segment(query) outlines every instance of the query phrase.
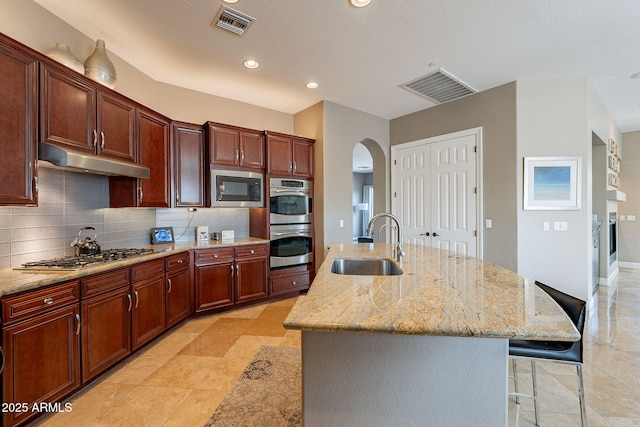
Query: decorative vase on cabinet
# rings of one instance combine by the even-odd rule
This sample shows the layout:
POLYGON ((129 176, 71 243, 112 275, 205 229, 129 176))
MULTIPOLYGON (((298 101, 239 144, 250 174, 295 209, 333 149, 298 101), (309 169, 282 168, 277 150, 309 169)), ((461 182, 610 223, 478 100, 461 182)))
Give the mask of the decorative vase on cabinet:
POLYGON ((117 78, 115 67, 108 57, 105 46, 105 41, 98 39, 96 43, 96 48, 92 55, 87 58, 85 62, 85 75, 90 78, 114 90, 116 84, 117 78))
POLYGON ((47 52, 46 55, 49 57, 81 74, 84 74, 85 68, 83 64, 79 60, 71 51, 67 45, 63 43, 57 43, 54 48, 47 52))

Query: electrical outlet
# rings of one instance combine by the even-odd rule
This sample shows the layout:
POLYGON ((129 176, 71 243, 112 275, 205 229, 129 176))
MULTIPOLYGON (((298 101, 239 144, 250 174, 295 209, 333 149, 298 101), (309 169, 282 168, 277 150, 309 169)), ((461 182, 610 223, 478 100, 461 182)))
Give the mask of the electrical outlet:
POLYGON ((543 231, 549 231, 550 229, 550 223, 548 221, 544 221, 546 222, 543 222, 543 231))
POLYGON ((635 215, 627 215, 627 221, 635 221, 636 219, 635 215))
POLYGON ((490 219, 486 219, 485 224, 485 225, 487 229, 491 229, 492 227, 492 220, 490 219))
POLYGON ((344 220, 340 220, 339 222, 339 226, 340 228, 344 228, 344 220))

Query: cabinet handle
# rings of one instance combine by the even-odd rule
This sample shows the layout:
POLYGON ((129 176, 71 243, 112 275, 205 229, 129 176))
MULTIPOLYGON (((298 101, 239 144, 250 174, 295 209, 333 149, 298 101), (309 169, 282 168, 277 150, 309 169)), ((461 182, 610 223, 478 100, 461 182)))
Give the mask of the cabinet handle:
POLYGON ((218 254, 214 254, 214 258, 218 258, 218 254))
POLYGON ((240 163, 243 164, 244 162, 245 157, 244 150, 242 150, 241 153, 241 158, 240 163))
POLYGON ((181 259, 176 261, 178 262, 176 263, 182 264, 183 262, 183 260, 181 259))
POLYGON ((39 189, 39 181, 37 176, 33 178, 35 186, 35 190, 36 194, 38 193, 39 189))
POLYGON ((101 137, 101 149, 104 149, 105 143, 105 137, 104 132, 101 131, 100 133, 101 137))
POLYGON ((179 190, 176 190, 176 202, 180 202, 180 195, 179 190))
POLYGON ((235 163, 238 163, 239 157, 239 150, 236 149, 235 152, 235 163))
POLYGON ((135 308, 138 308, 139 302, 139 296, 138 291, 134 291, 134 292, 136 299, 135 304, 135 308))
POLYGON ((255 254, 255 251, 254 250, 250 250, 251 255, 252 254, 255 254))
POLYGON ((143 197, 143 191, 141 186, 138 187, 139 197, 139 202, 142 203, 143 197))
POLYGON ((0 373, 1 375, 3 371, 5 366, 5 357, 4 352, 1 346, 0 347, 0 355, 2 358, 2 362, 0 366, 0 373))
POLYGON ((128 303, 128 307, 127 311, 130 312, 132 311, 132 301, 131 294, 127 294, 128 303))
POLYGON ((43 301, 44 304, 47 305, 52 305, 53 303, 53 298, 45 298, 43 301))
POLYGON ((98 137, 97 132, 94 128, 93 133, 93 145, 89 144, 89 146, 91 146, 95 147, 97 144, 97 139, 98 137))
POLYGON ((290 162, 289 167, 289 171, 292 172, 293 172, 293 162, 290 162))
POLYGON ((293 162, 293 172, 295 173, 297 169, 297 165, 296 162, 293 162))
POLYGON ((296 281, 292 281, 292 286, 296 286, 297 285, 296 281))
POLYGON ((172 284, 171 279, 168 279, 168 289, 167 293, 171 293, 172 288, 172 284))
POLYGON ((76 321, 77 323, 75 336, 79 336, 81 328, 81 321, 80 316, 79 314, 75 314, 76 321))

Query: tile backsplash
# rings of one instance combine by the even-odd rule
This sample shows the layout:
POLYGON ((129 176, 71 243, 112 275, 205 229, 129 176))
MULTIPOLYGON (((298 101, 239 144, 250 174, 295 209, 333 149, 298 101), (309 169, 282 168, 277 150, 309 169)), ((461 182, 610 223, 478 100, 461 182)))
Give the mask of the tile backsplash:
MULTIPOLYGON (((197 212, 189 212, 185 209, 108 208, 109 202, 108 177, 78 173, 40 167, 38 171, 40 185, 39 194, 39 207, 0 207, 0 269, 16 267, 25 262, 74 254, 71 243, 83 226, 92 226, 103 249, 140 246, 150 243, 150 228, 173 226, 176 241, 193 241, 195 237, 195 226, 208 225, 211 231, 233 229, 237 237, 248 237, 249 222, 248 209, 210 209, 198 208, 197 212)), ((88 230, 82 236, 94 236, 88 230)))

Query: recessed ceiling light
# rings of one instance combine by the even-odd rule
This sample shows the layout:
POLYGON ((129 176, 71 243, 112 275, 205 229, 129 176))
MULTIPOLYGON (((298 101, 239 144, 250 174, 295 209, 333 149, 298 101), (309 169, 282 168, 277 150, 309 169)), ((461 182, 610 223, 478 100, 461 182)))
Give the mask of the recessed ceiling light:
POLYGON ((308 82, 306 85, 307 88, 312 89, 318 88, 318 86, 319 86, 317 82, 308 82))
POLYGON ((233 4, 233 3, 237 3, 239 1, 237 0, 223 0, 223 2, 233 4))
POLYGON ((359 8, 364 7, 370 4, 371 0, 350 0, 350 2, 354 7, 358 7, 359 8))
POLYGON ((253 59, 248 59, 244 61, 243 64, 246 68, 253 69, 258 68, 259 66, 259 62, 253 59))

